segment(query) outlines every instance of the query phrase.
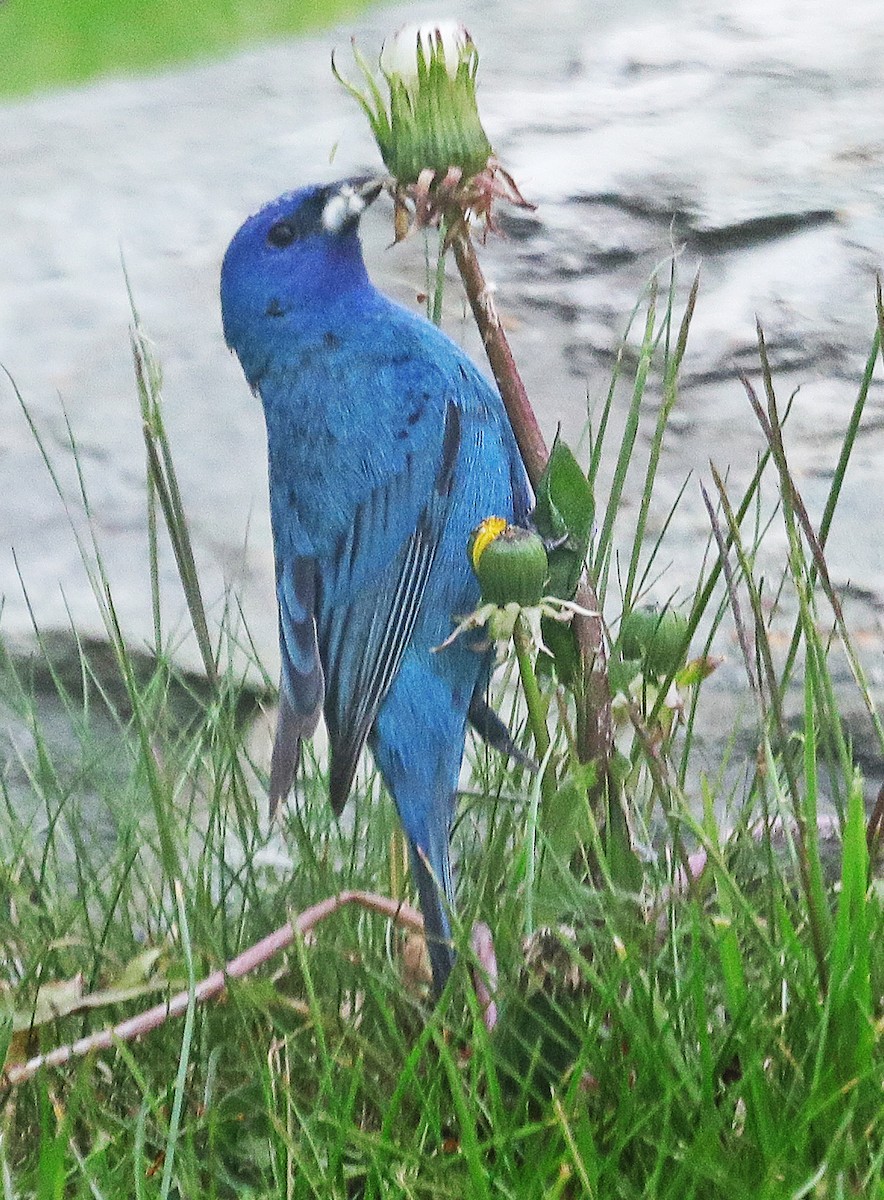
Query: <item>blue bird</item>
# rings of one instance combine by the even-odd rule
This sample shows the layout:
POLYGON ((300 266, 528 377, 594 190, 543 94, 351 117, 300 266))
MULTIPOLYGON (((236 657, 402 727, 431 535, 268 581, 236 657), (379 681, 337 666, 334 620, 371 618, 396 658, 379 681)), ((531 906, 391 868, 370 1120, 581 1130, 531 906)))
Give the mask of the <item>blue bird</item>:
POLYGON ((449 843, 468 719, 487 740, 508 754, 515 751, 505 727, 485 702, 492 652, 462 636, 440 651, 456 620, 478 606, 479 590, 467 557, 468 535, 491 513, 524 524, 532 503, 519 453, 499 396, 460 349, 438 328, 377 292, 367 275, 358 234, 359 217, 381 190, 377 182, 349 180, 330 185, 307 187, 279 197, 243 224, 226 252, 220 279, 224 335, 264 408, 269 454, 269 480, 282 664, 279 713, 271 767, 271 811, 292 787, 302 739, 312 735, 322 711, 330 741, 330 801, 337 815, 346 802, 362 748, 367 742, 405 830, 424 919, 436 995, 440 994, 454 963, 449 915, 454 899, 449 843))

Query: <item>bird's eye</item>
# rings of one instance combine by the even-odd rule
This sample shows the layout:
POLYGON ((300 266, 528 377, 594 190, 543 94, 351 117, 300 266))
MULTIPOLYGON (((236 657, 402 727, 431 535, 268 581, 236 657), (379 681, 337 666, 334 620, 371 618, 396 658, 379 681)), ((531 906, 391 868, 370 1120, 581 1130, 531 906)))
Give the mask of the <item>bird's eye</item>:
POLYGON ((267 240, 270 245, 279 248, 283 248, 289 246, 296 238, 297 232, 292 223, 288 220, 283 220, 277 221, 269 230, 267 236, 267 240))

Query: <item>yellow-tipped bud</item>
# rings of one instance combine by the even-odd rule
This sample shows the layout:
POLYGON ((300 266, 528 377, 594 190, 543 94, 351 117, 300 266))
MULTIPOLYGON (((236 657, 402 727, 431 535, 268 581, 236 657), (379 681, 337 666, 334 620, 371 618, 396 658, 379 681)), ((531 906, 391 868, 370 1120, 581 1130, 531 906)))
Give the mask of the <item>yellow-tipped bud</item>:
POLYGON ((511 604, 529 608, 540 603, 548 580, 549 566, 546 551, 542 540, 536 533, 508 523, 501 517, 488 517, 473 531, 468 548, 469 557, 481 587, 483 601, 501 607, 511 604))
POLYGON ((469 543, 469 553, 472 566, 474 571, 478 571, 480 559, 486 547, 507 529, 507 521, 501 517, 491 516, 482 521, 472 534, 469 543))

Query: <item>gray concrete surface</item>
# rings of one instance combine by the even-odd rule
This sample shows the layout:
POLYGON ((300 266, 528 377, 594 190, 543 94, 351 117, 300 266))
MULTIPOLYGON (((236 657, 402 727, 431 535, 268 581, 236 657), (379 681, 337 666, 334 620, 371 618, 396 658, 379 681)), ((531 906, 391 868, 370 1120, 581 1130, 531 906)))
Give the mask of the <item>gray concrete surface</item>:
MULTIPOLYGON (((671 441, 664 455, 656 529, 688 472, 707 478, 710 456, 738 482, 747 478, 761 443, 735 369, 755 370, 755 316, 763 321, 782 398, 800 386, 789 434, 794 467, 811 507, 820 511, 874 328, 874 277, 884 258, 884 25, 877 0, 834 6, 821 0, 603 2, 468 0, 459 9, 481 50, 480 100, 492 142, 538 210, 507 219, 507 238, 489 241, 483 256, 544 426, 576 438, 607 389, 615 349, 652 270, 677 247, 680 303, 700 263, 702 284, 671 441)), ((83 532, 61 403, 76 437, 96 534, 125 633, 136 646, 152 639, 146 551, 144 458, 127 335, 129 313, 121 259, 164 370, 166 415, 212 619, 219 621, 228 589, 240 600, 256 648, 275 674, 275 621, 261 413, 222 341, 217 293, 221 255, 242 218, 281 190, 378 165, 366 124, 328 70, 333 46, 346 68, 350 32, 369 55, 403 20, 436 12, 425 4, 376 9, 353 27, 240 53, 224 61, 32 98, 0 107, 0 356, 46 441, 83 532)), ((103 633, 72 531, 8 380, 0 377, 0 633, 11 647, 24 650, 34 640, 22 583, 41 629, 103 633)), ((832 574, 847 589, 872 678, 880 679, 880 615, 884 601, 881 444, 884 399, 879 368, 831 544, 832 574)), ((390 248, 389 212, 377 206, 364 225, 370 269, 380 284, 411 304, 423 282, 421 245, 390 248)), ((691 586, 705 545, 708 523, 693 479, 666 541, 664 593, 691 586)), ((183 664, 197 662, 170 554, 162 566, 170 635, 183 664)), ((479 352, 453 286, 448 330, 479 352)), ((783 539, 773 531, 765 552, 771 564, 782 560, 783 539)), ((618 391, 615 425, 628 403, 628 380, 618 391)), ((635 502, 627 497, 623 517, 625 541, 635 502)))

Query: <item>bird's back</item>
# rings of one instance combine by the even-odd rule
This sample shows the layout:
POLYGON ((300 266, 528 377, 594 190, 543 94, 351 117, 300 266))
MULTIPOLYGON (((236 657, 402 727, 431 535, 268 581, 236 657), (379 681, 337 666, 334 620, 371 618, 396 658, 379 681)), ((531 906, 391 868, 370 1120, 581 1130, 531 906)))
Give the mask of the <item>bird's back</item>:
POLYGON ((455 405, 460 415, 461 442, 451 517, 458 513, 474 523, 464 532, 464 543, 475 523, 495 511, 524 518, 531 501, 516 445, 499 396, 458 346, 440 330, 370 287, 324 307, 290 330, 280 330, 280 346, 259 382, 268 426, 272 486, 287 480, 285 494, 274 495, 274 529, 282 544, 293 509, 315 552, 326 553, 347 527, 355 509, 377 489, 409 468, 412 474, 410 494, 401 496, 385 522, 394 540, 406 529, 413 510, 430 488, 449 403, 455 405))

